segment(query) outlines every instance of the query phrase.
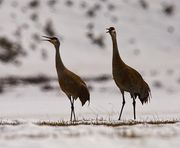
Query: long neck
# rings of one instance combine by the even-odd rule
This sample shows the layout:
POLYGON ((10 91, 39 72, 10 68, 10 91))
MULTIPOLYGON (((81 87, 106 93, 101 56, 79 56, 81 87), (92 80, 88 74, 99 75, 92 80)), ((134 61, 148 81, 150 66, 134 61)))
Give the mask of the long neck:
POLYGON ((121 58, 119 53, 118 48, 116 37, 115 35, 111 35, 112 39, 113 51, 113 68, 118 67, 119 67, 123 68, 125 65, 125 64, 121 58))
POLYGON ((59 77, 62 73, 62 72, 65 68, 65 67, 61 59, 60 53, 59 50, 59 45, 57 46, 55 46, 56 52, 56 56, 55 54, 56 58, 55 56, 56 64, 56 68, 58 76, 59 77))

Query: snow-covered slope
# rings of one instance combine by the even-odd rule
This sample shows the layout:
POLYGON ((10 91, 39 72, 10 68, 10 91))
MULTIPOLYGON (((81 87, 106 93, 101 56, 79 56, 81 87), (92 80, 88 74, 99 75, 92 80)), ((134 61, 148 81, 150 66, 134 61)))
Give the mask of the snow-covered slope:
POLYGON ((105 33, 105 28, 111 26, 115 26, 117 30, 119 47, 122 57, 126 62, 139 70, 139 71, 148 73, 153 70, 163 70, 165 73, 167 69, 177 69, 180 65, 178 57, 180 53, 179 46, 180 48, 180 31, 178 26, 180 26, 180 2, 177 0, 167 1, 169 0, 147 1, 147 8, 143 8, 138 0, 118 1, 112 2, 108 0, 102 1, 104 0, 81 1, 82 0, 72 1, 64 0, 58 1, 53 5, 49 5, 49 1, 38 1, 33 6, 31 2, 36 2, 36 0, 32 1, 2 1, 0 11, 1 13, 0 18, 2 22, 0 26, 1 32, 1 37, 6 37, 13 41, 19 42, 22 46, 27 56, 17 57, 21 64, 17 67, 12 64, 0 63, 1 71, 1 76, 8 75, 27 75, 43 73, 44 74, 54 76, 56 75, 54 65, 54 51, 53 46, 48 43, 39 41, 42 35, 46 35, 45 29, 48 24, 51 24, 56 36, 58 36, 61 40, 61 55, 65 64, 71 69, 83 75, 97 75, 103 73, 111 73, 111 41, 109 35, 105 33), (92 42, 86 35, 91 31, 97 39, 100 35, 106 47, 101 48, 101 47, 92 43, 92 42), (172 14, 167 14, 163 12, 165 5, 174 7, 172 14), (42 52, 47 52, 47 59, 43 61, 42 52), (88 26, 95 26, 91 29, 88 29, 88 26), (94 15, 90 15, 92 11, 94 15), (99 69, 95 71, 92 69, 99 69))

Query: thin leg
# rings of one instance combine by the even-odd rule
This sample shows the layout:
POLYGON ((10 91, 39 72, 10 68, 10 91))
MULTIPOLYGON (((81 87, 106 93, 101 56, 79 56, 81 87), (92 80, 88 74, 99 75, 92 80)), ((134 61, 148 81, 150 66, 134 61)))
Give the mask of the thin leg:
POLYGON ((134 117, 134 121, 136 118, 136 102, 134 96, 133 99, 133 105, 134 117))
POLYGON ((73 122, 71 121, 76 121, 75 113, 74 108, 74 102, 75 98, 71 98, 71 96, 68 96, 69 99, 71 104, 71 112, 70 121, 73 122), (72 120, 72 116, 74 116, 74 120, 72 120))
POLYGON ((121 91, 123 99, 122 105, 120 113, 118 120, 122 119, 121 118, 121 117, 125 103, 125 100, 124 93, 125 92, 121 91))
POLYGON ((71 96, 68 96, 69 99, 71 104, 71 111, 70 120, 72 123, 72 117, 74 106, 73 105, 73 101, 71 100, 71 96))
POLYGON ((76 121, 76 118, 74 108, 74 101, 75 99, 73 97, 72 102, 72 110, 74 118, 74 121, 76 121))
POLYGON ((72 123, 72 110, 71 108, 71 113, 70 120, 72 123))
POLYGON ((72 104, 71 97, 68 97, 70 101, 71 105, 71 111, 70 120, 72 123, 72 116, 73 112, 72 107, 73 109, 72 104))

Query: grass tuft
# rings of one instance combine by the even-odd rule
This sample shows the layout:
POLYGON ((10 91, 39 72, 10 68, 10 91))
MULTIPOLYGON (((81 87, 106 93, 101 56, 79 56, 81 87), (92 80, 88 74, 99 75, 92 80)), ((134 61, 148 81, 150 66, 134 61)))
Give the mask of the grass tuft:
POLYGON ((0 126, 7 125, 13 126, 17 126, 23 123, 21 122, 16 120, 12 121, 2 121, 4 120, 0 121, 0 126))
MULTIPOLYGON (((73 122, 61 120, 62 121, 42 121, 34 122, 33 124, 40 126, 50 126, 54 127, 57 126, 61 127, 70 126, 77 126, 84 125, 99 126, 115 127, 124 126, 131 126, 143 124, 148 125, 159 125, 170 124, 174 124, 180 122, 180 120, 175 119, 171 120, 158 120, 140 121, 128 120, 120 121, 104 120, 100 120, 94 119, 96 120, 83 120, 73 121, 73 122)), ((10 121, 6 120, 8 121, 1 120, 3 121, 0 121, 0 126, 7 125, 13 126, 17 126, 23 124, 23 123, 17 120, 10 121)))
POLYGON ((34 124, 41 126, 75 126, 84 125, 101 126, 115 127, 122 126, 130 126, 142 124, 157 125, 170 124, 174 124, 178 122, 180 122, 179 120, 164 120, 152 121, 154 120, 148 121, 136 121, 132 120, 126 121, 105 121, 107 120, 102 121, 94 120, 96 121, 92 120, 88 121, 84 120, 79 120, 81 121, 68 122, 70 121, 56 121, 58 122, 50 121, 43 121, 37 122, 34 124))

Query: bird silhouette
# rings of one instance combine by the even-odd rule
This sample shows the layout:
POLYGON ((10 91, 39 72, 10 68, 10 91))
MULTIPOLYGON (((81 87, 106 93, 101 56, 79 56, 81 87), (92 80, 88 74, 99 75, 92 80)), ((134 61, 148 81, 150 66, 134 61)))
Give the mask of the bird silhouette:
POLYGON ((136 98, 138 97, 142 104, 147 103, 149 102, 150 98, 150 88, 146 82, 143 79, 139 72, 137 72, 137 71, 126 64, 125 64, 121 58, 119 53, 118 48, 116 37, 116 31, 114 27, 109 27, 111 28, 107 28, 107 33, 109 33, 112 39, 113 56, 112 61, 112 70, 113 78, 116 84, 119 88, 122 94, 123 102, 122 100, 122 105, 119 116, 119 121, 121 118, 121 117, 125 103, 124 91, 125 92, 129 92, 133 101, 133 105, 134 119, 136 119, 136 98))
POLYGON ((60 46, 60 42, 57 37, 52 37, 42 36, 47 39, 43 39, 44 41, 48 41, 54 45, 56 52, 55 56, 57 75, 58 75, 58 79, 60 87, 65 94, 66 94, 70 101, 71 105, 71 112, 70 121, 72 121, 72 115, 74 118, 73 122, 74 121, 76 121, 76 118, 74 108, 74 101, 78 98, 79 98, 82 104, 82 106, 87 102, 85 101, 90 101, 90 94, 88 90, 87 86, 83 80, 77 75, 66 68, 63 63, 61 58, 59 50, 60 46))

